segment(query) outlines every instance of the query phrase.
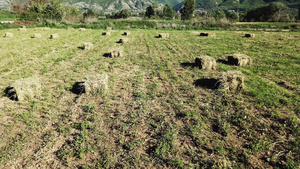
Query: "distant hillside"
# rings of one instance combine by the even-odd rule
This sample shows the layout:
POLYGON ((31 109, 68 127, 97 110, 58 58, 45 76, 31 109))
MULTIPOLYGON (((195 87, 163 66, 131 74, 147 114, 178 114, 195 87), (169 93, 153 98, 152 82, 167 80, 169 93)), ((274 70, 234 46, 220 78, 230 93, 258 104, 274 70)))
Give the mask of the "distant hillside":
MULTIPOLYGON (((214 10, 218 9, 233 10, 242 10, 255 8, 260 6, 268 4, 274 2, 280 2, 285 4, 291 8, 298 8, 300 5, 300 0, 196 0, 196 9, 214 10)), ((174 10, 178 11, 183 5, 183 3, 181 2, 173 7, 174 10)))
MULTIPOLYGON (((123 9, 129 9, 134 13, 138 13, 142 11, 143 11, 155 1, 151 0, 67 0, 68 3, 73 5, 81 9, 86 8, 91 8, 95 11, 102 11, 106 13, 109 13, 123 9)), ((183 1, 184 0, 155 0, 161 4, 168 4, 173 7, 175 5, 183 1)))

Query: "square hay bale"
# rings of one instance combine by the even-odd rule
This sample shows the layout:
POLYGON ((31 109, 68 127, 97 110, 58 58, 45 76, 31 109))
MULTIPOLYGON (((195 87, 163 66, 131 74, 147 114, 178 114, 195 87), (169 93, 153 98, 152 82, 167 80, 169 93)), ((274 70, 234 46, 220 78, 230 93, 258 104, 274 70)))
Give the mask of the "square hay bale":
POLYGON ((195 59, 195 64, 197 67, 198 65, 200 69, 207 70, 216 70, 216 60, 213 58, 209 56, 202 56, 195 59))
POLYGON ((8 38, 12 38, 13 37, 13 33, 6 32, 4 36, 4 37, 8 38))
POLYGON ((158 38, 168 38, 169 36, 169 34, 167 33, 160 33, 158 36, 158 38))
POLYGON ((26 31, 28 29, 24 28, 18 28, 18 31, 26 31))
POLYGON ((123 34, 124 36, 128 36, 132 33, 130 32, 124 32, 123 34))
POLYGON ((83 28, 79 28, 79 31, 85 31, 87 29, 83 28))
POLYGON ((16 81, 10 86, 5 90, 6 96, 8 96, 11 100, 20 101, 24 101, 29 100, 33 98, 38 96, 41 90, 41 86, 40 81, 37 77, 30 77, 32 78, 27 78, 18 80, 16 81))
POLYGON ((200 36, 209 37, 216 37, 216 34, 214 33, 200 33, 199 37, 200 36))
POLYGON ((50 28, 49 27, 46 27, 42 28, 42 30, 50 30, 50 28))
POLYGON ((91 75, 87 76, 85 79, 79 82, 77 82, 73 85, 72 92, 78 95, 85 93, 89 95, 105 94, 107 92, 108 88, 108 75, 105 73, 101 73, 103 74, 91 75))
POLYGON ((113 48, 109 54, 110 57, 113 58, 118 57, 122 57, 123 55, 123 50, 120 48, 114 48, 114 50, 113 48))
POLYGON ((103 32, 102 35, 110 36, 111 34, 111 32, 103 32))
POLYGON ((235 65, 238 66, 244 66, 251 65, 252 61, 250 57, 244 54, 233 54, 232 56, 228 56, 228 60, 229 64, 235 65))
POLYGON ((224 72, 219 75, 218 80, 218 89, 224 90, 235 91, 240 90, 244 88, 244 77, 242 73, 238 71, 227 71, 229 72, 224 72))
POLYGON ((83 49, 86 50, 92 50, 93 48, 93 44, 91 42, 87 42, 83 44, 83 49))
POLYGON ((245 37, 248 38, 254 38, 255 36, 255 34, 245 34, 245 37))
POLYGON ((52 34, 51 36, 50 34, 50 39, 55 39, 59 37, 59 35, 57 34, 52 34))
POLYGON ((21 28, 26 28, 26 26, 24 25, 22 25, 21 28))
POLYGON ((127 38, 123 38, 119 40, 119 43, 129 43, 129 39, 127 38))
POLYGON ((67 27, 67 30, 74 30, 74 28, 72 27, 67 27))
POLYGON ((32 37, 33 38, 41 38, 41 34, 35 33, 34 33, 32 37))
POLYGON ((43 30, 43 28, 35 28, 34 31, 41 30, 43 30))
POLYGON ((107 27, 105 28, 109 31, 112 31, 112 27, 107 27))

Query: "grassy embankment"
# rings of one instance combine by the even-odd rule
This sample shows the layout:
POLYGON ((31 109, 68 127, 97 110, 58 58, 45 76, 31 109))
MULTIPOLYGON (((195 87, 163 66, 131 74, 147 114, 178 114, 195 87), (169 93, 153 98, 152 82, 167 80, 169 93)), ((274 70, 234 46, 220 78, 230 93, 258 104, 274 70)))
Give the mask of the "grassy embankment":
POLYGON ((239 168, 248 166, 257 167, 299 167, 300 130, 299 125, 300 77, 300 32, 255 32, 256 38, 242 38, 245 32, 223 31, 214 31, 216 38, 203 38, 190 31, 164 31, 171 35, 168 39, 155 39, 160 31, 154 30, 133 30, 128 44, 117 44, 116 41, 121 38, 122 31, 113 31, 112 36, 101 36, 102 30, 88 30, 84 31, 56 29, 45 31, 36 31, 29 29, 21 33, 15 30, 0 30, 0 36, 9 31, 15 34, 13 38, 0 38, 0 88, 2 92, 0 99, 0 167, 43 167, 56 168, 79 167, 86 168, 149 167, 194 167, 201 166, 205 168, 218 167, 235 167, 239 168), (245 89, 240 92, 224 92, 195 86, 194 82, 198 79, 216 77, 221 71, 238 70, 245 74, 245 89), (42 90, 39 97, 27 102, 12 101, 5 97, 3 90, 16 80, 33 76, 40 77, 42 84, 42 90), (207 55, 219 59, 225 59, 228 54, 241 53, 249 55, 253 60, 253 66, 239 67, 218 63, 218 70, 206 72, 191 66, 196 56, 207 55), (96 74, 106 72, 109 76, 109 91, 103 95, 83 95, 76 100, 76 95, 69 91, 73 84, 91 74, 96 74), (102 56, 115 46, 123 46, 124 56, 120 58, 108 58, 102 56), (92 42, 95 46, 93 51, 84 51, 77 48, 84 42, 92 42), (35 31, 43 34, 41 39, 30 38, 35 31), (49 35, 55 33, 59 34, 59 39, 48 39, 49 35), (285 81, 284 85, 279 81, 285 81))

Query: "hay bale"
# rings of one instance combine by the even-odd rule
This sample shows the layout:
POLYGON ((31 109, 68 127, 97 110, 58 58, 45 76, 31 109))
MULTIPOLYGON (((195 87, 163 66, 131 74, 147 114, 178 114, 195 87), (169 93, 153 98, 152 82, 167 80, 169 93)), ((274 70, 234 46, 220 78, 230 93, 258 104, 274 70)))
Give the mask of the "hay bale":
POLYGON ((4 36, 4 37, 8 38, 12 38, 13 37, 13 33, 6 32, 4 36))
POLYGON ((255 36, 255 34, 245 34, 245 37, 248 38, 254 38, 255 36))
POLYGON ((67 27, 67 30, 74 30, 74 28, 72 27, 67 27))
POLYGON ((204 32, 206 33, 200 33, 199 37, 200 36, 209 37, 216 37, 216 34, 214 33, 210 33, 204 32))
POLYGON ((123 55, 123 50, 120 48, 114 48, 114 50, 113 48, 109 54, 110 57, 113 58, 118 57, 122 57, 123 55))
POLYGON ((250 57, 244 54, 233 54, 235 55, 228 56, 228 60, 229 64, 235 65, 238 66, 244 66, 251 65, 252 61, 250 57))
POLYGON ((119 40, 119 43, 129 43, 129 39, 127 38, 123 38, 119 40))
POLYGON ((42 30, 50 30, 50 28, 49 27, 46 27, 42 28, 42 30))
POLYGON ((28 29, 24 28, 18 28, 18 31, 26 31, 28 29))
POLYGON ((111 34, 111 32, 103 32, 102 35, 110 36, 111 34))
POLYGON ((22 25, 21 28, 26 28, 26 26, 24 25, 22 25))
POLYGON ((51 36, 50 34, 50 39, 54 39, 59 37, 59 35, 57 34, 52 34, 51 36))
POLYGON ((112 31, 112 27, 107 27, 105 28, 109 31, 112 31))
POLYGON ((225 72, 221 73, 219 77, 218 78, 218 89, 227 90, 231 91, 240 90, 244 88, 244 77, 242 73, 238 71, 227 71, 229 72, 225 72))
POLYGON ((12 100, 18 101, 22 101, 29 100, 33 98, 38 96, 41 90, 41 85, 39 79, 36 77, 30 77, 32 78, 27 78, 18 80, 16 81, 10 86, 5 90, 6 95, 12 100))
POLYGON ((43 28, 35 28, 34 31, 41 30, 43 30, 43 28))
POLYGON ((132 33, 130 32, 124 32, 123 34, 124 36, 128 36, 132 33))
POLYGON ((169 36, 169 34, 167 33, 160 33, 158 36, 158 38, 168 38, 169 36))
POLYGON ((87 42, 83 44, 83 49, 86 50, 92 50, 93 48, 93 44, 91 42, 87 42))
POLYGON ((77 82, 73 85, 72 92, 76 94, 80 95, 84 93, 91 95, 103 94, 107 92, 108 88, 108 75, 105 73, 101 73, 103 74, 91 75, 87 77, 83 80, 79 82, 77 82))
POLYGON ((35 32, 31 38, 41 38, 41 34, 36 33, 35 32))
POLYGON ((79 31, 85 31, 87 29, 83 28, 79 28, 79 31))
POLYGON ((207 56, 202 56, 200 57, 195 59, 195 64, 197 67, 198 65, 200 69, 207 70, 216 70, 216 60, 214 58, 207 56))

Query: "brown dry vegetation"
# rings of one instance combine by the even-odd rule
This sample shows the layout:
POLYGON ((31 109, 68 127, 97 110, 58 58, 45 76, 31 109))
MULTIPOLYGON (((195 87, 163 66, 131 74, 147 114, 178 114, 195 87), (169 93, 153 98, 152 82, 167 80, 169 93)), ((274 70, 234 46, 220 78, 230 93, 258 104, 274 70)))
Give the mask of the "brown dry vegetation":
MULTIPOLYGON (((14 34, 13 38, 0 37, 0 88, 2 92, 0 99, 0 168, 171 168, 231 168, 278 168, 299 167, 300 143, 299 115, 300 49, 299 32, 255 32, 256 38, 243 38, 245 32, 214 31, 217 38, 204 38, 187 31, 164 31, 170 35, 167 39, 154 38, 159 32, 155 30, 131 30, 130 43, 116 43, 122 36, 123 31, 116 31, 110 36, 102 36, 102 32, 88 29, 85 31, 52 29, 48 31, 36 31, 29 29, 24 32, 13 30, 8 31, 14 34), (4 89, 19 79, 38 76, 42 86, 39 96, 28 101, 19 102, 10 100, 4 93, 4 89), (71 92, 73 84, 92 75, 108 74, 108 92, 89 95, 83 94, 79 96, 71 92), (244 89, 238 92, 221 91, 207 87, 220 73, 232 70, 241 71, 244 75, 244 89), (204 71, 194 65, 195 58, 202 55, 208 55, 219 60, 216 71, 204 71), (242 53, 251 57, 253 61, 252 65, 241 67, 234 66, 221 59, 235 53, 242 53), (112 58, 103 56, 110 48, 123 48, 123 57, 112 58), (77 48, 85 42, 90 42, 94 44, 93 50, 81 50, 77 48), (40 33, 42 38, 33 40, 29 36, 36 32, 40 33), (59 39, 49 39, 49 34, 59 34, 59 39)), ((8 30, 1 30, 0 34, 4 34, 8 30)))

